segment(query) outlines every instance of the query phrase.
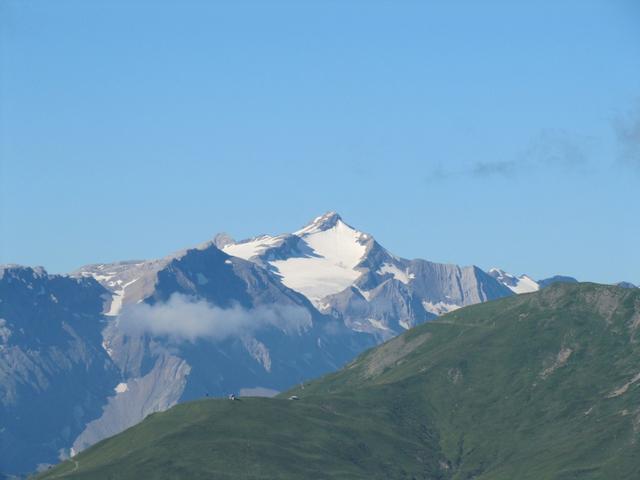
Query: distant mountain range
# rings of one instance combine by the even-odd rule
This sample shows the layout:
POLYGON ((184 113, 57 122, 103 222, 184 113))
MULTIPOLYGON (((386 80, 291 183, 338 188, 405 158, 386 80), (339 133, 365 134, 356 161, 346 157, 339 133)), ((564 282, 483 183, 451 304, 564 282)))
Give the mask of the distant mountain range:
POLYGON ((638 479, 640 471, 640 386, 638 329, 640 325, 640 291, 604 285, 556 283, 536 293, 510 297, 457 310, 411 330, 361 355, 340 371, 300 385, 274 399, 244 398, 238 401, 208 399, 187 403, 151 416, 138 425, 91 448, 43 475, 39 480, 62 478, 135 480, 141 478, 290 479, 313 478, 337 479, 426 480, 482 479, 487 480, 638 479))
POLYGON ((397 257, 378 244, 372 236, 347 225, 337 213, 328 212, 292 234, 265 235, 238 242, 223 234, 209 242, 159 259, 88 265, 68 275, 49 275, 44 269, 13 265, 0 267, 0 412, 3 423, 0 432, 0 472, 11 474, 28 472, 79 451, 142 420, 146 415, 192 399, 231 394, 273 395, 303 381, 337 369, 364 350, 421 323, 461 307, 538 289, 556 281, 576 281, 563 276, 537 282, 525 276, 516 277, 495 268, 488 273, 475 266, 465 267, 397 257))
POLYGON ((498 268, 491 268, 488 273, 494 278, 511 290, 517 294, 534 292, 551 285, 555 283, 578 283, 578 280, 573 277, 558 275, 543 279, 537 281, 525 274, 516 276, 506 272, 498 268))

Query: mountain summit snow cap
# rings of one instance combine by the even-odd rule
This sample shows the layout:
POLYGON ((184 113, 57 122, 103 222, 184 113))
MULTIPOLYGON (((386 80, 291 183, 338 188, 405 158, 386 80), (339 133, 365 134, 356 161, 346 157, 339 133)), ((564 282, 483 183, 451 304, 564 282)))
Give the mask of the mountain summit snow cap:
POLYGON ((324 231, 328 230, 336 226, 339 222, 344 223, 341 216, 337 212, 333 211, 328 212, 315 218, 308 224, 298 231, 293 233, 297 235, 301 235, 324 231))

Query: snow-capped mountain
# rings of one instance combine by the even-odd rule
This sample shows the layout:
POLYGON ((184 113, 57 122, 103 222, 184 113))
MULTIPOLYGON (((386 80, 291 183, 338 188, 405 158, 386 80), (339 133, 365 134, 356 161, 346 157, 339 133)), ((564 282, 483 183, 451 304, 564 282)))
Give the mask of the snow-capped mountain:
POLYGON ((216 241, 226 253, 249 260, 270 270, 280 277, 285 285, 303 294, 321 311, 341 320, 353 330, 372 333, 382 338, 387 338, 426 320, 460 307, 512 294, 510 290, 478 268, 435 263, 424 260, 407 260, 392 254, 378 244, 370 234, 359 231, 349 225, 335 212, 329 212, 314 219, 307 225, 294 233, 274 236, 264 235, 235 243, 227 235, 216 241))
POLYGON ((49 275, 43 270, 17 266, 0 269, 0 418, 4 419, 0 431, 0 471, 19 474, 77 451, 135 424, 149 414, 190 399, 229 394, 272 394, 302 381, 339 368, 367 348, 410 327, 460 307, 513 294, 511 290, 479 268, 436 263, 421 259, 407 260, 390 253, 371 236, 348 225, 339 215, 331 211, 291 234, 265 235, 238 242, 223 234, 199 246, 158 259, 87 265, 67 276, 49 275), (53 419, 45 405, 52 405, 56 413, 53 419))
POLYGON ((342 291, 354 283, 362 274, 360 266, 372 241, 370 236, 356 230, 344 223, 338 214, 330 212, 313 220, 310 224, 292 234, 274 236, 264 235, 237 243, 228 243, 221 248, 230 255, 252 261, 268 268, 280 277, 285 285, 303 294, 316 306, 320 306, 323 298, 342 291))
MULTIPOLYGON (((557 275, 539 280, 535 280, 525 274, 517 276, 498 268, 492 268, 487 272, 499 282, 517 294, 528 293, 540 290, 556 283, 578 283, 577 279, 573 277, 564 275, 557 275)), ((624 285, 617 284, 619 287, 624 285)), ((624 284, 628 282, 620 282, 624 284)))
POLYGON ((541 288, 538 282, 524 274, 517 276, 510 274, 499 268, 491 268, 488 273, 499 282, 504 285, 516 294, 528 293, 536 291, 541 288))

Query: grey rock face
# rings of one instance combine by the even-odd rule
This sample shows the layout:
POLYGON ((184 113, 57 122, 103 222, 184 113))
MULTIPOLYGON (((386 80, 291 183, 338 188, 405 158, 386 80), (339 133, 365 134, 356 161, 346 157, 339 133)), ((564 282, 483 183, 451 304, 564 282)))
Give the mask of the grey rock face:
POLYGON ((185 387, 190 368, 186 361, 178 357, 167 354, 158 356, 154 365, 148 373, 140 377, 135 377, 119 384, 116 388, 116 394, 109 397, 101 415, 87 424, 83 431, 75 440, 72 447, 72 454, 79 452, 103 439, 116 434, 134 425, 152 413, 165 410, 177 403, 185 387))
POLYGON ((232 237, 225 233, 220 233, 215 236, 213 240, 213 244, 218 248, 221 249, 225 246, 229 244, 233 244, 235 242, 233 238, 232 237))
POLYGON ((510 295, 511 291, 499 284, 477 267, 462 267, 419 260, 409 260, 393 258, 382 263, 369 260, 362 277, 355 283, 354 287, 324 299, 323 311, 342 319, 352 328, 378 335, 384 339, 440 315, 464 306, 510 295))
POLYGON ((76 279, 48 274, 42 269, 14 266, 0 267, 0 450, 0 471, 16 474, 31 472, 38 463, 56 463, 60 454, 84 428, 86 423, 99 415, 106 398, 118 382, 119 374, 102 347, 101 331, 104 327, 102 314, 104 289, 94 279, 76 279))

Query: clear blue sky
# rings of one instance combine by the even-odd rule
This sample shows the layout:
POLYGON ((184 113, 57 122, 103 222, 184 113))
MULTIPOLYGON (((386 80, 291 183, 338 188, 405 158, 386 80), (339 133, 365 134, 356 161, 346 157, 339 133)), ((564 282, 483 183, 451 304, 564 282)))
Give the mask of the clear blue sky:
POLYGON ((594 281, 640 280, 640 3, 634 0, 513 1, 289 1, 59 1, 1 0, 0 127, 0 262, 44 265, 51 272, 69 271, 85 263, 156 257, 203 241, 224 230, 239 239, 257 234, 291 231, 325 210, 338 210, 350 224, 371 233, 396 255, 487 267, 496 266, 539 278, 561 272, 594 281))

